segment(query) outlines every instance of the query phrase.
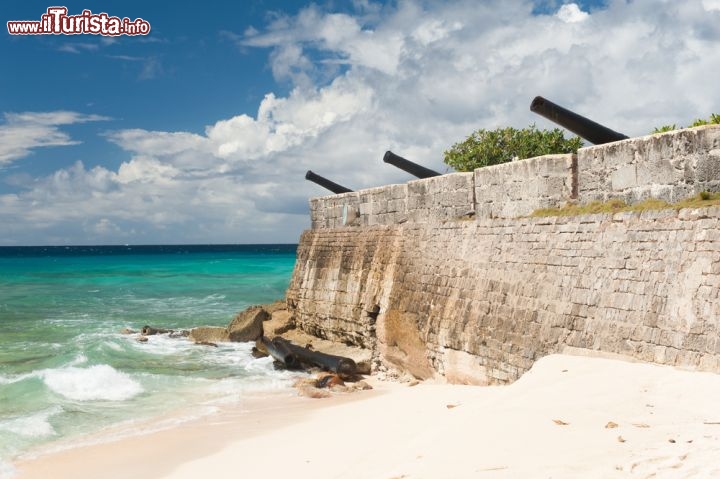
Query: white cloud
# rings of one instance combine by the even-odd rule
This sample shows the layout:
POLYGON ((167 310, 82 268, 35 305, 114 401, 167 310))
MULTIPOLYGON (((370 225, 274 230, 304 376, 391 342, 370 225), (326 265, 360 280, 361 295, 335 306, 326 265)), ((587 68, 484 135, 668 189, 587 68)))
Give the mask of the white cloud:
POLYGON ((587 19, 590 15, 586 12, 582 11, 578 5, 574 3, 570 3, 562 6, 557 13, 557 17, 564 22, 569 23, 574 23, 581 22, 587 19))
POLYGON ((411 37, 421 45, 425 46, 448 37, 451 32, 460 30, 464 27, 461 22, 455 22, 449 27, 443 22, 436 19, 433 19, 422 23, 415 29, 411 35, 411 37))
POLYGON ((99 121, 110 120, 106 117, 97 115, 89 115, 68 111, 54 111, 52 112, 35 112, 13 113, 6 113, 4 116, 8 124, 32 125, 33 124, 48 125, 52 126, 57 125, 65 125, 95 121, 99 121))
POLYGON ((265 33, 250 31, 240 43, 244 46, 261 47, 274 47, 275 51, 271 57, 271 66, 274 72, 284 73, 295 69, 306 70, 310 69, 306 57, 297 50, 298 45, 306 43, 323 52, 329 53, 335 62, 360 67, 375 69, 387 74, 395 74, 403 42, 403 34, 393 28, 363 29, 357 18, 346 14, 326 13, 314 5, 304 9, 295 17, 281 16, 271 23, 265 33))
POLYGON ((207 153, 210 150, 206 150, 207 140, 200 135, 183 132, 174 132, 150 131, 139 129, 129 129, 114 132, 107 134, 108 138, 126 150, 135 153, 145 153, 153 156, 166 157, 175 157, 187 151, 207 153))
MULTIPOLYGON (((107 138, 128 152, 128 158, 115 170, 77 164, 48 177, 25 183, 27 189, 0 196, 0 224, 14 223, 15 238, 42 231, 48 242, 64 242, 68 223, 83 222, 86 242, 218 242, 295 241, 301 229, 307 226, 307 198, 326 191, 302 179, 307 168, 353 189, 409 180, 408 175, 380 161, 386 149, 443 172, 442 152, 475 129, 511 125, 556 126, 528 111, 532 98, 539 94, 627 135, 644 135, 660 124, 684 124, 717 111, 720 97, 712 72, 720 71, 717 26, 720 16, 708 0, 609 2, 608 7, 588 14, 570 3, 548 15, 532 15, 532 4, 523 0, 447 2, 402 1, 395 9, 359 1, 357 15, 328 13, 313 5, 293 17, 280 16, 265 28, 223 36, 247 48, 269 48, 269 62, 278 80, 294 82, 295 88, 285 97, 268 92, 255 114, 240 114, 213 122, 201 133, 127 129, 109 133, 107 138)), ((13 149, 0 140, 0 152, 14 159, 43 144, 69 144, 73 141, 56 126, 79 121, 77 117, 54 114, 25 117, 36 128, 47 128, 44 134, 27 134, 35 140, 15 141, 13 149)), ((8 115, 0 130, 26 121, 8 115)))
POLYGON ((174 178, 181 176, 181 171, 171 165, 163 163, 154 158, 149 158, 141 156, 136 156, 128 162, 122 163, 119 168, 117 174, 114 178, 121 184, 142 183, 156 185, 169 185, 173 183, 174 178))
POLYGON ((120 233, 121 229, 115 224, 107 218, 101 218, 92 226, 91 231, 101 236, 106 237, 110 235, 114 235, 120 233))
POLYGON ((720 0, 702 0, 702 4, 705 10, 710 11, 720 11, 720 0))
POLYGON ((4 113, 5 122, 0 125, 0 166, 25 157, 31 153, 32 149, 42 147, 75 145, 80 142, 71 139, 68 134, 60 130, 57 126, 95 121, 108 120, 108 118, 97 115, 85 115, 80 113, 67 111, 56 111, 52 112, 4 113))
POLYGON ((149 80, 153 79, 162 74, 163 74, 164 70, 161 61, 156 57, 150 57, 144 60, 143 67, 141 71, 138 76, 138 80, 149 80))
POLYGON ((132 153, 160 159, 181 169, 186 173, 192 170, 197 174, 200 169, 210 174, 227 171, 241 165, 247 169, 249 162, 291 149, 321 135, 329 129, 366 111, 372 103, 372 91, 340 77, 327 88, 308 91, 296 89, 288 97, 278 98, 272 94, 267 94, 259 106, 257 116, 239 115, 206 127, 204 135, 182 132, 166 132, 135 129, 117 131, 107 135, 110 140, 132 153))
POLYGON ((68 53, 79 54, 83 52, 87 52, 96 51, 100 48, 100 44, 96 43, 90 43, 77 42, 73 43, 64 43, 60 45, 57 49, 59 51, 68 53))
POLYGON ((14 236, 30 238, 21 243, 105 243, 140 243, 263 242, 276 230, 278 225, 289 224, 294 228, 301 228, 306 219, 297 215, 280 214, 270 215, 259 214, 254 201, 267 187, 254 182, 246 184, 233 175, 219 175, 200 178, 179 175, 178 170, 151 159, 137 157, 121 165, 117 173, 102 167, 87 168, 80 162, 35 181, 32 188, 22 193, 0 195, 0 220, 11 227, 0 231, 0 243, 11 243, 11 238, 4 236, 14 231, 14 236), (15 217, 23 221, 5 222, 7 218, 15 217))

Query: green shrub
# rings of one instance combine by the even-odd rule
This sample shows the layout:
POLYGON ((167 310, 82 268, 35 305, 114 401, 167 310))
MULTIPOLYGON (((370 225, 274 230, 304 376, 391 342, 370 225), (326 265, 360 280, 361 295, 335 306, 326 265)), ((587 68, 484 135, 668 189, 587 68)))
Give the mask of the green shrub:
POLYGON ((574 153, 582 146, 582 140, 578 136, 569 139, 565 138, 561 129, 557 128, 550 130, 538 130, 534 124, 524 129, 516 129, 511 127, 489 130, 480 129, 474 132, 462 142, 456 143, 444 153, 444 162, 458 171, 463 172, 472 171, 477 168, 511 161, 515 159, 522 159, 549 154, 574 153))
POLYGON ((654 134, 667 132, 672 131, 678 129, 675 124, 671 124, 673 125, 664 125, 660 127, 656 127, 653 131, 652 133, 654 134))
MULTIPOLYGON (((720 124, 720 114, 713 113, 708 120, 699 118, 694 120, 690 127, 694 127, 713 124, 720 124)), ((682 126, 678 127, 674 124, 670 125, 665 125, 660 127, 656 127, 653 131, 652 134, 662 133, 684 128, 686 128, 682 126)))

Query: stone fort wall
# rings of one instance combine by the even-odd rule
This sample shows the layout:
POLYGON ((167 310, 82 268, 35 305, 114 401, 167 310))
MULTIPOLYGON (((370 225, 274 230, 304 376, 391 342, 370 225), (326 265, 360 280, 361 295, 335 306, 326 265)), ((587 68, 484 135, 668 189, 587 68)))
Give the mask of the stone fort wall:
POLYGON ((570 217, 530 218, 526 216, 537 208, 620 197, 631 203, 652 196, 673 201, 704 190, 720 190, 720 126, 708 126, 581 149, 577 155, 552 155, 460 173, 311 200, 312 228, 303 233, 287 298, 299 326, 315 335, 371 348, 378 363, 390 364, 423 378, 441 375, 454 382, 489 384, 515 380, 541 356, 571 347, 619 354, 648 361, 720 372, 720 208, 651 211, 570 217))

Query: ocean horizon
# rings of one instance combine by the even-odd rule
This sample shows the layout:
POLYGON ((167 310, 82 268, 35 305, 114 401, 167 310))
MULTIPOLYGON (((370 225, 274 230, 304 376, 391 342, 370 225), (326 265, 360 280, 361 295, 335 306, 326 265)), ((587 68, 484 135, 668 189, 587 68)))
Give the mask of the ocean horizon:
POLYGON ((247 245, 178 245, 159 245, 0 246, 0 478, 12 477, 11 461, 52 444, 73 440, 121 425, 131 431, 135 421, 148 421, 182 410, 186 419, 213 413, 219 405, 240 402, 246 394, 286 390, 298 374, 275 370, 270 358, 256 359, 251 356, 252 343, 223 343, 216 348, 196 345, 183 337, 151 336, 146 344, 137 341, 134 335, 121 334, 123 329, 139 330, 145 325, 178 331, 204 325, 225 327, 236 313, 252 305, 283 299, 294 267, 297 244, 247 245))

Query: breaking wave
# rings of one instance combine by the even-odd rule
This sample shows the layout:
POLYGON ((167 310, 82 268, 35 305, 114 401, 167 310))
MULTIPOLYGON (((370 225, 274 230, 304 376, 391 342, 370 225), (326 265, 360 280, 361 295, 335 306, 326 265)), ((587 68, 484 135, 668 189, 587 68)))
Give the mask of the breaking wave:
POLYGON ((48 388, 66 398, 76 401, 104 400, 111 401, 121 401, 129 399, 143 392, 141 384, 134 380, 127 374, 119 371, 109 365, 101 364, 84 368, 72 367, 47 370, 42 373, 42 378, 48 388))

